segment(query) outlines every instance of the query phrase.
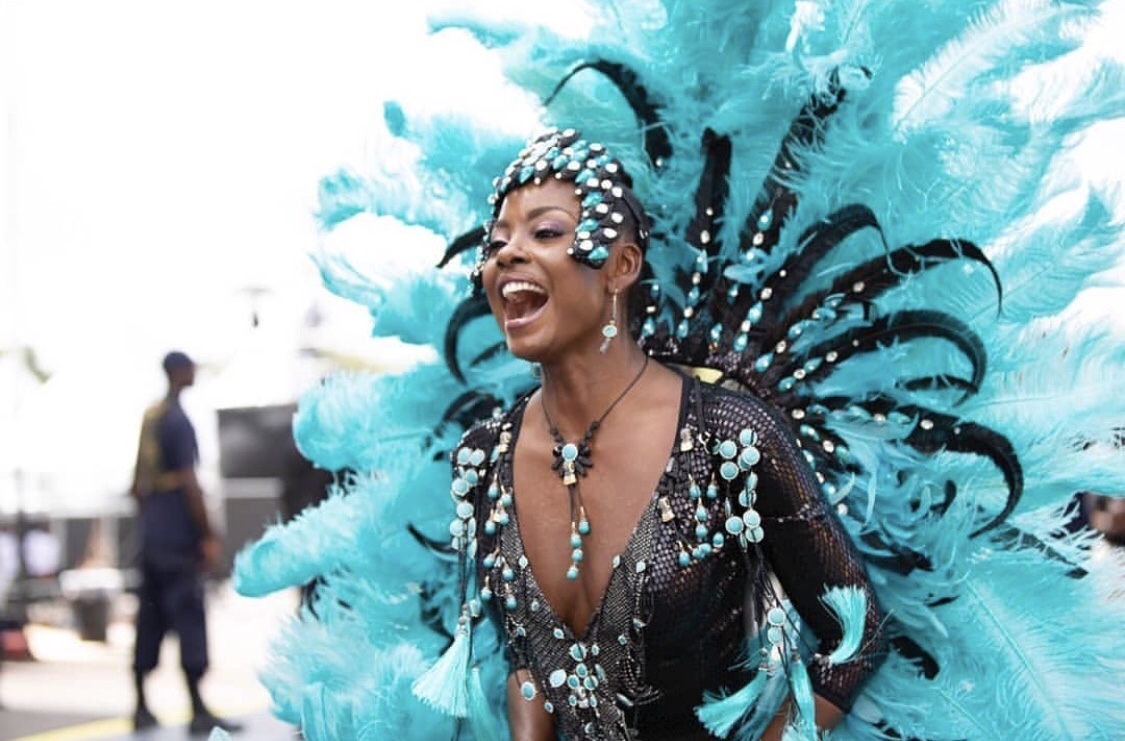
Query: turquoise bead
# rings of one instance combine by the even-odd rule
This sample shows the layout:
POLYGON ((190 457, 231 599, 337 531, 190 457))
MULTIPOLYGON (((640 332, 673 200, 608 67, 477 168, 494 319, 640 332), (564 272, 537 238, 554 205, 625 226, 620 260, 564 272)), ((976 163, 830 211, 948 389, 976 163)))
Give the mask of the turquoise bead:
POLYGON ((572 565, 572 566, 568 568, 566 575, 568 580, 574 581, 578 579, 579 573, 577 567, 572 565))
POLYGON ((572 443, 566 443, 561 449, 560 453, 563 460, 568 461, 575 461, 578 456, 578 448, 576 444, 572 443))

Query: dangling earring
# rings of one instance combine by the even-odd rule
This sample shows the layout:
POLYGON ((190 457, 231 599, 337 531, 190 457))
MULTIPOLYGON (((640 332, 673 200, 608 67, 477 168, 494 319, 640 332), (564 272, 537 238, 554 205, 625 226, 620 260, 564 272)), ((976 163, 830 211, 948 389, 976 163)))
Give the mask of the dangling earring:
POLYGON ((603 354, 607 352, 611 342, 618 334, 617 320, 618 304, 618 294, 615 290, 612 294, 611 315, 608 323, 603 326, 601 332, 603 340, 598 351, 603 354))

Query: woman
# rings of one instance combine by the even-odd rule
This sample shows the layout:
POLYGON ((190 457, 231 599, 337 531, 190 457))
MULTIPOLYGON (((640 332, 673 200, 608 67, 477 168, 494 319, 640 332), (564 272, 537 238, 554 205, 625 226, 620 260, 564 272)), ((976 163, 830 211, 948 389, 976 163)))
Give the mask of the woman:
MULTIPOLYGON (((762 401, 701 383, 651 359, 619 329, 639 324, 627 309, 642 272, 648 237, 646 219, 620 163, 572 130, 547 133, 524 151, 500 181, 477 275, 512 353, 541 367, 543 384, 501 417, 471 428, 454 454, 454 494, 460 505, 453 529, 464 554, 474 555, 475 593, 466 600, 502 625, 509 663, 508 714, 513 739, 707 739, 705 695, 736 691, 750 680, 808 671, 816 692, 815 721, 821 728, 835 725, 879 657, 879 613, 858 554, 823 500, 817 481, 782 420, 762 401), (827 658, 843 639, 840 619, 821 601, 830 588, 847 588, 861 599, 861 649, 849 662, 827 658), (797 634, 772 583, 773 576, 819 642, 797 634), (766 634, 760 652, 746 661, 746 622, 766 634)), ((788 715, 778 714, 763 737, 779 739, 788 715)), ((746 714, 755 697, 733 697, 735 719, 746 714)), ((811 724, 808 701, 798 703, 795 723, 811 724)), ((730 731, 731 720, 708 726, 730 731)))

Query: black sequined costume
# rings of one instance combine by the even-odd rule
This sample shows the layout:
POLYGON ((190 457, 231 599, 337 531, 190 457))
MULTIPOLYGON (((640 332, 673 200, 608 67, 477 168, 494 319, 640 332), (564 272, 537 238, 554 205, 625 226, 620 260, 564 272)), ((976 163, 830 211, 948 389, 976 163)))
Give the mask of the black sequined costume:
POLYGON ((866 676, 878 665, 882 653, 878 636, 881 616, 858 553, 825 501, 789 430, 774 410, 759 400, 684 378, 676 447, 651 502, 617 560, 601 605, 592 615, 585 635, 578 636, 552 611, 528 566, 518 531, 517 498, 512 489, 511 457, 527 401, 525 396, 505 416, 482 423, 467 432, 453 460, 481 459, 481 451, 492 451, 491 463, 472 491, 477 529, 476 566, 487 614, 503 623, 511 669, 528 668, 554 715, 559 732, 568 739, 711 739, 693 713, 707 691, 736 690, 756 671, 756 659, 746 668, 746 625, 761 625, 768 610, 781 602, 773 577, 819 642, 803 647, 815 692, 845 710, 866 676), (867 609, 861 653, 854 661, 832 667, 821 658, 841 639, 840 625, 819 599, 829 586, 858 586, 867 594, 867 609), (751 508, 760 514, 760 542, 740 538, 724 525, 732 519, 753 523, 742 516, 751 508), (749 479, 758 496, 739 501, 749 479), (730 460, 737 465, 720 470, 730 460))

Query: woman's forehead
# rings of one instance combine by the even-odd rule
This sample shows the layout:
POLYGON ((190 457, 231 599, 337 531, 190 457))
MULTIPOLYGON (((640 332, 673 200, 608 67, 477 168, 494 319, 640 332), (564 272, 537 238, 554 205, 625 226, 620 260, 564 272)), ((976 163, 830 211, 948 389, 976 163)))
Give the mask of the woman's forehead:
POLYGON ((502 222, 517 216, 525 216, 533 210, 556 209, 564 211, 573 218, 577 218, 581 205, 572 183, 551 178, 539 184, 528 184, 512 190, 504 198, 499 209, 497 221, 502 222))

